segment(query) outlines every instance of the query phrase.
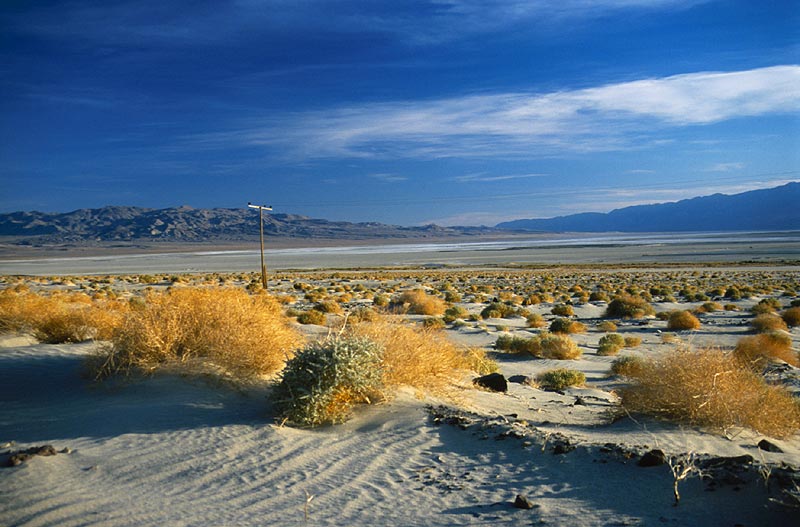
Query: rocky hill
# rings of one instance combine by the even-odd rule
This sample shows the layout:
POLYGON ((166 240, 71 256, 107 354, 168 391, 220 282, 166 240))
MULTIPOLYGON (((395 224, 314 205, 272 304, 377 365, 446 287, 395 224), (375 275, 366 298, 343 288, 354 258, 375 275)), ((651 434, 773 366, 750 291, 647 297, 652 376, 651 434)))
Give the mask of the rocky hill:
MULTIPOLYGON (((11 243, 21 244, 115 242, 230 242, 250 240, 258 237, 258 212, 251 209, 197 209, 186 206, 163 209, 155 209, 121 206, 111 206, 97 209, 82 209, 66 213, 21 212, 0 214, 0 236, 11 237, 11 243)), ((298 238, 361 239, 384 238, 424 238, 457 236, 486 233, 494 230, 482 227, 441 227, 434 225, 407 227, 374 223, 355 223, 331 221, 290 214, 264 214, 264 233, 272 237, 298 238)))
POLYGON ((607 213, 584 213, 546 219, 524 219, 500 223, 496 227, 500 229, 547 232, 552 231, 591 232, 667 232, 769 230, 800 230, 800 183, 793 182, 775 188, 758 190, 731 195, 717 194, 669 203, 635 206, 617 209, 607 213))

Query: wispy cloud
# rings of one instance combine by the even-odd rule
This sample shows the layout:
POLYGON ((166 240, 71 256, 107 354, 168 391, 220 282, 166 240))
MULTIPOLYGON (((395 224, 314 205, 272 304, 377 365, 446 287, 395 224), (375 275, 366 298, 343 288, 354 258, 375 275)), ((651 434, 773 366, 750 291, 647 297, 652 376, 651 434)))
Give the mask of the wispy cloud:
POLYGON ((494 156, 499 155, 534 156, 551 151, 589 152, 628 149, 670 140, 656 134, 677 127, 705 125, 737 118, 800 111, 800 65, 786 65, 734 72, 702 72, 599 86, 591 88, 544 93, 508 93, 467 96, 435 100, 377 103, 273 117, 268 120, 242 123, 240 129, 233 132, 191 137, 189 141, 202 141, 208 146, 215 143, 278 147, 299 158, 344 157, 413 157, 494 156))
POLYGON ((406 181, 409 179, 405 176, 387 173, 376 173, 374 174, 369 174, 368 177, 378 180, 386 182, 391 182, 389 183, 406 181))
POLYGON ((725 163, 718 163, 710 167, 705 170, 707 172, 727 172, 739 170, 743 169, 745 166, 745 164, 740 162, 727 162, 725 163))
POLYGON ((630 174, 639 174, 643 175, 648 174, 655 174, 656 172, 655 170, 647 169, 633 169, 625 171, 625 173, 630 174))
POLYGON ((452 177, 452 180, 460 182, 493 182, 511 180, 535 178, 548 176, 548 174, 533 173, 529 174, 503 175, 490 175, 482 173, 477 174, 470 174, 452 177))

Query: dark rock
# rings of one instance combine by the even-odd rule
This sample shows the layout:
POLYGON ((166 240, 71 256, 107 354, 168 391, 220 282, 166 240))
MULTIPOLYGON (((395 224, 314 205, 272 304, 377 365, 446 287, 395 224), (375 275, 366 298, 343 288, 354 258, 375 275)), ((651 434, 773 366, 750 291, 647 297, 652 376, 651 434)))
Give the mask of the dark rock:
POLYGON ((560 442, 555 444, 553 450, 553 454, 558 455, 565 454, 571 452, 577 448, 575 446, 567 442, 560 442))
POLYGON ((584 405, 585 407, 586 403, 585 400, 581 397, 580 396, 576 396, 576 399, 574 403, 573 402, 573 406, 584 405))
POLYGON ((662 450, 658 449, 653 449, 642 456, 638 462, 638 466, 644 467, 648 467, 659 466, 665 464, 667 460, 665 454, 662 450))
POLYGON ((531 377, 523 375, 513 375, 509 377, 508 378, 508 382, 519 384, 530 384, 531 378, 531 377))
POLYGON ((757 445, 759 449, 769 452, 778 453, 783 453, 783 451, 780 447, 766 439, 762 439, 757 445))
POLYGON ((507 380, 502 374, 496 373, 491 373, 474 379, 473 383, 481 387, 498 392, 507 392, 508 388, 507 380))
POLYGON ((533 509, 535 506, 527 497, 521 494, 518 494, 515 499, 513 506, 520 509, 533 509))
POLYGON ((53 456, 58 453, 52 445, 44 445, 29 448, 24 450, 12 453, 6 461, 5 466, 10 467, 18 466, 36 456, 53 456))

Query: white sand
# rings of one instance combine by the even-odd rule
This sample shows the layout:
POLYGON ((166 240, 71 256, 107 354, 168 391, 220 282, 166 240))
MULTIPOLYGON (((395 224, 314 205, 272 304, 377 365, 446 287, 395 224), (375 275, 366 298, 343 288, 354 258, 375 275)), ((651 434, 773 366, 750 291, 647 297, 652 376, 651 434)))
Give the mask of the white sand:
MULTIPOLYGON (((82 360, 95 344, 41 345, 23 336, 0 339, 0 445, 14 441, 5 451, 45 444, 71 449, 71 453, 35 458, 16 468, 0 468, 0 526, 281 525, 559 525, 570 526, 627 525, 797 526, 800 512, 771 503, 763 481, 757 478, 739 485, 725 485, 710 493, 697 477, 681 483, 682 503, 674 508, 669 467, 643 468, 613 452, 604 454, 598 445, 609 442, 644 450, 657 446, 670 453, 694 451, 721 456, 751 455, 758 460, 800 464, 800 440, 773 441, 785 449, 784 455, 762 452, 754 446, 761 437, 745 430, 730 438, 664 423, 623 420, 609 425, 604 413, 613 397, 605 390, 610 382, 601 375, 608 365, 586 348, 586 359, 569 365, 586 370, 595 387, 571 389, 562 395, 512 383, 507 395, 471 390, 461 393, 461 405, 490 418, 466 428, 432 423, 423 401, 403 392, 392 402, 363 409, 347 424, 314 431, 275 427, 263 390, 238 391, 199 380, 163 375, 144 380, 94 385, 81 377, 82 360), (559 434, 565 434, 579 448, 562 456, 551 453, 559 434), (522 492, 537 506, 531 510, 515 509, 510 503, 522 492), (517 430, 527 438, 501 437, 508 430, 517 430), (587 406, 573 406, 576 394, 587 400, 587 406), (313 496, 305 519, 306 494, 313 496)), ((506 375, 531 374, 560 362, 510 359, 501 364, 506 375)), ((498 334, 465 328, 455 337, 473 344, 493 342, 498 334)))

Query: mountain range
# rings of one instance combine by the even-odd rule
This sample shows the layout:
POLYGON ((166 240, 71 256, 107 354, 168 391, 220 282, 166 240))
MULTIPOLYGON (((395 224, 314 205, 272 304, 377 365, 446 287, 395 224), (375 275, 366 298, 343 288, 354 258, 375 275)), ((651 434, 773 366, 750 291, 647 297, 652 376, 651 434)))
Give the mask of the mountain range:
MULTIPOLYGON (((235 242, 257 238, 259 234, 258 213, 248 208, 236 209, 197 209, 186 206, 162 209, 154 209, 126 206, 110 206, 96 209, 81 209, 66 213, 22 212, 0 214, 0 236, 11 237, 10 243, 28 245, 63 243, 126 242, 235 242)), ((442 227, 435 225, 408 227, 369 222, 359 223, 332 221, 291 214, 264 214, 264 233, 270 237, 293 238, 363 239, 378 238, 425 238, 459 236, 479 234, 493 230, 485 227, 442 227)))
POLYGON ((676 202, 625 207, 606 213, 584 213, 545 219, 523 219, 500 223, 495 227, 503 230, 551 232, 555 231, 578 232, 675 232, 698 231, 791 230, 800 229, 800 182, 792 182, 782 186, 730 195, 719 194, 682 200, 676 202))
MULTIPOLYGON (((546 219, 526 219, 501 223, 494 227, 443 227, 435 225, 408 227, 371 222, 359 223, 326 220, 291 214, 264 214, 264 233, 271 237, 357 240, 362 239, 417 239, 533 231, 544 232, 662 232, 760 230, 800 230, 800 183, 793 182, 775 188, 751 191, 733 195, 717 194, 668 203, 627 207, 604 213, 585 213, 546 219)), ((225 208, 197 209, 186 206, 162 209, 155 209, 127 206, 109 206, 96 209, 81 209, 66 213, 20 212, 0 214, 0 234, 6 243, 18 245, 67 244, 85 244, 115 242, 171 242, 214 243, 250 240, 258 237, 258 221, 256 212, 248 208, 234 209, 225 208)))

